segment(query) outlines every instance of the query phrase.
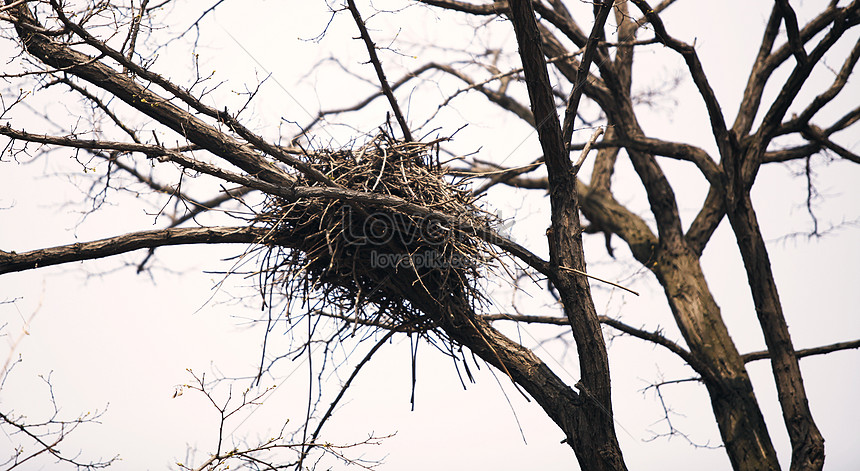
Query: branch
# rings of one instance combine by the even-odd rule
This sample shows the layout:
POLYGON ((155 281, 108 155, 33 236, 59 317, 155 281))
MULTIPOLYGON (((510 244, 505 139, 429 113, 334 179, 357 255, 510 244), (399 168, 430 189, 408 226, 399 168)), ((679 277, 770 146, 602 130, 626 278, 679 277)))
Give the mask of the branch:
MULTIPOLYGON (((707 375, 709 370, 707 366, 680 345, 668 339, 659 332, 651 332, 636 328, 607 316, 599 316, 600 323, 609 326, 634 337, 654 343, 663 347, 674 353, 687 363, 698 373, 703 376, 707 375)), ((539 316, 512 314, 489 314, 481 317, 488 321, 506 320, 516 322, 531 323, 567 326, 569 322, 566 317, 554 316, 539 316)))
MULTIPOLYGON (((558 5, 553 8, 548 7, 540 1, 531 1, 536 12, 545 20, 554 26, 577 46, 583 49, 587 43, 589 38, 567 12, 559 13, 558 9, 564 9, 564 5, 558 5)), ((555 2, 560 4, 562 2, 555 2)))
POLYGON ((852 49, 830 87, 825 91, 814 98, 808 106, 801 113, 782 125, 778 134, 793 132, 797 131, 808 125, 813 116, 822 108, 829 103, 843 90, 857 63, 860 58, 860 41, 852 49))
MULTIPOLYGON (((795 355, 797 358, 801 358, 809 356, 827 354, 837 351, 860 348, 860 340, 852 340, 854 341, 841 342, 828 345, 795 351, 795 355)), ((743 360, 745 363, 770 358, 770 352, 766 350, 762 351, 753 352, 742 355, 743 360)))
MULTIPOLYGON (((102 462, 83 463, 76 460, 77 456, 70 458, 61 453, 57 446, 81 423, 94 421, 98 418, 86 419, 83 416, 71 421, 62 421, 51 419, 47 422, 36 424, 30 424, 18 422, 14 418, 0 412, 0 424, 5 423, 18 430, 12 434, 22 433, 38 444, 39 449, 20 460, 25 448, 21 445, 17 446, 11 458, 2 464, 6 465, 13 463, 7 470, 13 469, 45 452, 54 456, 58 462, 66 462, 78 469, 86 470, 107 468, 117 460, 118 456, 102 462), (49 432, 43 435, 31 430, 39 427, 56 426, 59 430, 55 432, 49 432), (55 439, 50 443, 46 442, 43 437, 55 435, 55 439)), ((4 430, 4 434, 9 435, 4 430)))
POLYGON ((389 330, 371 349, 359 363, 355 367, 352 373, 341 388, 339 394, 332 402, 317 426, 308 442, 307 447, 303 446, 302 452, 296 470, 302 470, 302 464, 307 455, 314 446, 317 446, 316 441, 324 425, 333 414, 334 410, 362 368, 383 345, 395 334, 395 330, 389 330))
POLYGON ((22 253, 0 251, 0 274, 16 272, 71 262, 98 259, 146 248, 176 245, 203 244, 244 243, 258 243, 267 233, 267 229, 248 227, 201 227, 199 228, 174 228, 130 233, 105 239, 35 250, 22 253))
POLYGON ((759 49, 744 90, 743 99, 733 125, 732 130, 736 136, 743 136, 749 133, 760 106, 764 89, 769 77, 775 68, 770 56, 774 42, 778 35, 781 17, 778 6, 774 5, 764 32, 759 49))
POLYGON ((710 155, 703 149, 693 145, 677 142, 666 141, 659 139, 635 135, 622 137, 618 141, 618 146, 642 152, 694 163, 708 181, 712 184, 719 184, 721 171, 710 155))
POLYGON ((603 36, 603 27, 612 9, 611 6, 603 5, 600 6, 595 17, 595 24, 588 38, 583 56, 576 74, 576 79, 573 83, 573 88, 567 101, 562 128, 562 137, 565 147, 570 144, 572 138, 575 118, 581 98, 584 92, 584 83, 588 78, 590 66, 598 53, 598 48, 600 40, 603 36))
POLYGON ((54 145, 73 148, 93 150, 105 150, 127 152, 139 152, 151 157, 165 156, 175 151, 156 145, 137 143, 97 140, 91 140, 79 139, 69 136, 53 136, 41 134, 35 134, 20 130, 13 129, 8 122, 5 126, 0 127, 0 135, 5 135, 13 139, 36 143, 54 145))
POLYGON ((860 106, 858 106, 844 115, 844 116, 837 120, 834 124, 827 128, 826 133, 828 136, 836 132, 843 130, 857 122, 860 118, 860 106))
POLYGON ((801 132, 802 136, 811 142, 814 142, 832 151, 845 159, 856 163, 860 163, 860 156, 859 156, 831 141, 825 134, 825 132, 815 125, 807 125, 801 132))
POLYGON ((585 145, 581 151, 580 155, 577 161, 573 166, 573 173, 574 175, 578 174, 579 170, 583 164, 593 146, 596 142, 600 135, 604 133, 603 127, 598 127, 594 132, 585 145))
MULTIPOLYGON (((542 46, 548 64, 553 58, 569 56, 569 60, 554 61, 555 68, 571 83, 576 83, 579 63, 574 57, 578 52, 571 53, 554 34, 541 24, 537 24, 540 30, 542 46)), ((584 94, 595 101, 611 117, 618 116, 616 101, 619 97, 608 89, 604 80, 593 74, 589 74, 588 79, 583 82, 584 94)), ((601 64, 608 69, 608 62, 601 64)), ((606 73, 602 67, 601 74, 606 73)))
POLYGON ((705 247, 713 234, 726 214, 725 210, 723 190, 721 185, 716 185, 712 184, 709 189, 708 193, 702 207, 698 213, 685 234, 685 238, 690 248, 701 257, 705 247))
POLYGON ((91 149, 109 149, 140 152, 151 155, 159 156, 159 159, 172 161, 184 167, 244 186, 262 191, 268 194, 282 197, 289 201, 295 201, 301 198, 323 198, 381 207, 395 208, 421 217, 432 218, 445 222, 455 229, 478 236, 483 240, 500 248, 518 258, 539 272, 547 276, 551 273, 548 263, 520 245, 500 235, 490 228, 475 227, 454 216, 427 208, 398 197, 362 192, 338 187, 324 186, 284 186, 271 183, 249 176, 231 172, 210 164, 185 156, 175 151, 157 146, 144 144, 85 140, 31 134, 5 126, 0 128, 0 133, 36 142, 91 149))
POLYGON ((509 9, 506 1, 498 1, 488 4, 478 5, 455 0, 417 0, 421 3, 446 9, 456 11, 478 15, 496 15, 506 13, 509 9))
MULTIPOLYGON (((644 220, 622 205, 607 191, 597 191, 577 180, 577 192, 580 196, 580 210, 590 221, 603 229, 619 236, 627 243, 634 257, 649 269, 653 267, 653 261, 654 253, 658 244, 658 240, 644 220)), ((516 188, 549 190, 549 185, 547 177, 531 179, 521 178, 517 176, 536 168, 534 163, 523 167, 511 169, 502 169, 500 175, 505 176, 498 181, 516 188)))
POLYGON ((124 124, 116 114, 102 101, 83 87, 79 86, 66 77, 65 77, 54 83, 62 83, 81 94, 82 96, 91 101, 99 108, 122 130, 135 142, 140 142, 136 132, 124 124))
MULTIPOLYGON (((611 184, 612 176, 620 149, 617 147, 605 147, 598 150, 592 170, 592 174, 589 182, 590 186, 593 191, 611 191, 611 184)), ((616 137, 617 133, 614 127, 608 126, 603 141, 612 140, 616 137)))
POLYGON ((829 136, 854 124, 860 119, 860 107, 856 107, 837 120, 833 125, 823 130, 811 124, 807 127, 800 129, 801 135, 810 140, 807 144, 784 149, 765 152, 762 159, 762 163, 782 162, 805 158, 817 153, 826 148, 855 163, 860 163, 860 157, 829 140, 829 136))
POLYGON ((807 61, 807 56, 803 47, 803 43, 800 39, 796 14, 787 0, 776 0, 775 4, 783 18, 786 28, 789 44, 799 64, 803 64, 807 61))
MULTIPOLYGON (((93 58, 31 31, 38 23, 25 3, 16 8, 15 25, 27 51, 44 63, 69 72, 111 93, 129 105, 158 122, 170 128, 183 137, 251 174, 273 183, 290 184, 290 178, 281 169, 258 154, 249 146, 218 130, 191 114, 177 107, 164 98, 137 83, 131 78, 98 61, 99 57, 93 58)), ((67 28, 84 39, 87 43, 135 74, 157 84, 196 110, 225 124, 252 145, 300 171, 313 180, 332 186, 332 182, 309 164, 289 154, 302 152, 296 149, 288 149, 271 144, 249 130, 225 110, 221 111, 203 104, 189 93, 159 75, 128 60, 121 54, 95 38, 84 29, 67 18, 55 0, 51 0, 58 17, 67 28)))
MULTIPOLYGON (((597 470, 622 470, 626 469, 611 417, 612 406, 608 360, 605 345, 587 279, 559 269, 566 266, 584 272, 585 265, 582 242, 576 179, 556 110, 542 45, 541 35, 530 0, 511 0, 509 16, 513 25, 526 80, 527 89, 540 143, 545 159, 549 185, 551 213, 551 225, 547 232, 552 273, 549 277, 559 292, 578 351, 581 379, 577 386, 591 401, 585 401, 575 415, 575 422, 563 425, 569 445, 573 448, 582 467, 597 470)), ((589 39, 580 70, 586 73, 599 41, 612 2, 605 0, 597 4, 596 21, 589 39)), ((577 109, 568 107, 569 112, 575 114, 577 109)))
POLYGON ((710 85, 694 47, 675 39, 668 34, 662 21, 658 15, 645 0, 632 0, 652 25, 656 36, 663 44, 681 54, 687 65, 691 76, 705 104, 710 119, 711 129, 722 157, 730 155, 733 146, 720 105, 713 90, 710 85))
MULTIPOLYGON (((15 8, 15 26, 27 52, 46 64, 56 68, 63 69, 111 93, 132 107, 169 128, 190 141, 197 144, 249 173, 270 181, 283 183, 287 181, 283 172, 273 164, 263 159, 246 145, 238 142, 232 137, 215 129, 195 116, 177 107, 164 98, 135 82, 133 78, 121 73, 89 56, 45 36, 31 32, 30 26, 40 26, 27 5, 23 4, 15 8)), ((200 112, 231 124, 237 124, 226 119, 225 113, 204 105, 188 93, 162 77, 126 59, 121 53, 110 48, 67 18, 55 0, 51 0, 57 15, 64 25, 100 52, 114 60, 135 74, 155 83, 200 112)), ((239 124, 237 131, 243 129, 239 124)))
POLYGON ((391 88, 387 80, 379 59, 376 52, 376 48, 355 4, 354 0, 347 0, 348 7, 359 30, 367 49, 381 86, 384 93, 387 98, 404 135, 404 139, 408 142, 413 142, 411 132, 402 113, 391 88))
MULTIPOLYGON (((476 83, 468 76, 462 72, 450 66, 436 63, 432 63, 433 68, 449 74, 456 77, 469 85, 466 89, 459 90, 450 97, 445 100, 439 107, 445 106, 449 101, 459 94, 470 89, 475 89, 484 94, 486 98, 497 105, 501 108, 513 113, 533 127, 536 125, 533 114, 530 109, 509 96, 501 92, 495 91, 483 86, 487 83, 503 75, 503 74, 496 75, 485 81, 476 83)), ((517 69, 507 73, 516 73, 521 72, 521 69, 517 69)), ((568 55, 555 60, 562 60, 567 57, 572 57, 568 55)))
POLYGON ((819 144, 812 144, 808 143, 800 146, 765 152, 762 158, 762 163, 786 162, 793 160, 804 159, 821 151, 823 146, 819 144))
MULTIPOLYGON (((297 136, 292 139, 293 143, 301 136, 306 134, 320 121, 324 118, 329 115, 337 114, 361 110, 377 98, 386 95, 381 88, 380 90, 368 96, 363 100, 351 106, 320 111, 314 119, 308 124, 304 126, 297 136)), ((428 70, 432 70, 437 68, 435 63, 427 63, 420 67, 405 74, 401 78, 390 85, 392 91, 397 89, 405 84, 412 79, 417 77, 428 70)))
MULTIPOLYGON (((791 73, 781 88, 780 92, 763 118, 756 136, 762 141, 763 147, 777 134, 781 121, 815 66, 829 49, 839 40, 848 28, 855 25, 860 19, 850 17, 860 9, 860 3, 856 0, 848 6, 837 10, 832 21, 832 27, 809 54, 806 61, 796 64, 791 73)), ((749 169, 758 163, 754 162, 745 162, 744 175, 755 174, 749 169)), ((852 55, 857 53, 852 50, 852 55)))

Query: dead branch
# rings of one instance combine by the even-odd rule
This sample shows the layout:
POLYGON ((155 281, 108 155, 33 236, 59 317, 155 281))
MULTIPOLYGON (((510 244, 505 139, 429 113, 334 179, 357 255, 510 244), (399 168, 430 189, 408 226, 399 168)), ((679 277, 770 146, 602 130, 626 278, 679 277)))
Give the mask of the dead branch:
POLYGON ((370 56, 370 60, 373 65, 383 92, 387 98, 391 107, 400 126, 405 140, 409 143, 413 141, 410 129, 400 109, 399 105, 387 80, 380 61, 376 52, 376 47, 372 40, 362 19, 354 0, 347 0, 349 9, 360 32, 361 37, 364 42, 370 56))
MULTIPOLYGON (((860 340, 854 340, 852 341, 840 342, 828 345, 805 349, 795 350, 795 356, 798 358, 817 355, 821 355, 843 350, 856 349, 860 348, 860 340)), ((768 359, 772 356, 769 351, 761 351, 753 352, 742 355, 744 362, 750 362, 764 359, 768 359)))
POLYGON ((0 274, 16 272, 71 262, 98 259, 146 248, 175 245, 236 243, 251 244, 258 242, 266 235, 266 230, 250 227, 204 227, 200 228, 174 228, 136 232, 90 242, 80 243, 35 250, 21 253, 0 251, 0 274))

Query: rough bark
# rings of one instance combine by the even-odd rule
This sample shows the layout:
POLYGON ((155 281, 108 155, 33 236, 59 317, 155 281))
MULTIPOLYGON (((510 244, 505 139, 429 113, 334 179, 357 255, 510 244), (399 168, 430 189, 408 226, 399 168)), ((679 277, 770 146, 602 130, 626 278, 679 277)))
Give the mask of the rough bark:
POLYGON ((79 261, 99 259, 141 249, 175 245, 240 243, 247 244, 258 242, 265 234, 265 230, 251 227, 202 227, 198 228, 174 228, 130 233, 115 237, 83 243, 78 243, 20 253, 0 251, 0 274, 15 272, 79 261))
MULTIPOLYGON (((591 295, 587 279, 564 269, 585 270, 576 179, 556 111, 543 51, 541 38, 530 0, 509 1, 510 15, 516 35, 524 71, 532 110, 548 173, 551 210, 551 228, 547 231, 551 266, 555 272, 551 278, 560 294, 565 313, 570 321, 579 358, 581 379, 578 387, 589 399, 581 404, 577 421, 565 430, 582 468, 596 470, 615 470, 626 469, 614 429, 611 401, 609 366, 605 343, 591 295)), ((611 8, 610 1, 600 4, 595 25, 578 72, 584 78, 597 45, 596 32, 601 31, 611 8)), ((572 94, 566 114, 574 117, 581 88, 572 94)))
POLYGON ((812 416, 807 397, 800 368, 783 311, 766 248, 749 194, 745 193, 737 198, 732 198, 727 214, 736 238, 743 260, 756 311, 770 356, 773 374, 785 424, 787 428, 792 446, 791 470, 822 470, 824 463, 824 439, 812 416))
POLYGON ((708 287, 697 256, 690 250, 685 248, 680 251, 658 251, 653 269, 663 287, 672 312, 692 355, 709 367, 702 379, 709 393, 714 414, 729 458, 734 470, 766 470, 779 469, 777 457, 742 358, 731 339, 721 316, 720 311, 708 287))

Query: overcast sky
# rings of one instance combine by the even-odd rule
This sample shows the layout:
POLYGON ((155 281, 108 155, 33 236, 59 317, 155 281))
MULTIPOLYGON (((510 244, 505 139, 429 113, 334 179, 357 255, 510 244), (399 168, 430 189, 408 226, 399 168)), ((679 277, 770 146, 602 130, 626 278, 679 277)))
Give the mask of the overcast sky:
MULTIPOLYGON (((0 410, 23 413, 36 420, 50 412, 49 391, 41 377, 50 377, 61 415, 69 419, 85 411, 105 411, 98 423, 81 426, 64 443, 62 451, 82 450, 82 458, 122 456, 115 469, 162 469, 185 459, 188 447, 198 447, 197 464, 217 442, 217 413, 202 395, 189 392, 174 398, 177 385, 191 381, 188 371, 244 378, 257 372, 264 325, 248 321, 263 316, 252 278, 224 277, 242 246, 162 248, 151 273, 135 274, 143 253, 0 276, 0 324, 4 341, 1 360, 21 358, 0 391, 0 410)), ((527 402, 502 374, 470 363, 477 382, 463 389, 452 361, 425 344, 418 346, 414 411, 409 401, 412 394, 410 340, 397 336, 359 377, 323 434, 325 441, 345 443, 394 434, 380 445, 353 451, 366 458, 384 460, 380 469, 576 469, 576 459, 560 431, 533 402, 527 402)), ((290 119, 305 124, 318 109, 353 104, 373 90, 370 84, 355 85, 336 64, 313 65, 336 52, 345 65, 370 77, 348 16, 338 15, 321 41, 308 41, 324 31, 328 15, 299 2, 254 2, 227 2, 206 23, 199 49, 201 69, 214 71, 226 101, 271 72, 253 109, 255 126, 272 135, 290 119)), ((796 349, 860 338, 859 233, 856 225, 843 227, 822 238, 784 237, 812 228, 805 206, 806 184, 795 164, 765 167, 752 191, 796 349)), ((25 164, 4 158, 0 165, 0 249, 21 251, 164 227, 154 200, 125 193, 113 195, 99 211, 87 215, 86 189, 92 178, 64 150, 25 164)), ((613 338, 610 348, 617 433, 630 469, 730 469, 724 450, 693 445, 681 437, 650 439, 667 430, 658 398, 643 388, 656 381, 689 378, 691 373, 676 357, 632 338, 613 338)), ((668 10, 663 19, 674 36, 695 44, 726 114, 733 119, 768 12, 748 11, 747 1, 723 1, 716 8, 687 0, 668 10)), ((853 470, 860 461, 859 352, 854 350, 800 360, 812 410, 827 442, 828 470, 853 470)), ((590 271, 612 279, 623 279, 642 294, 638 297, 595 285, 595 301, 600 312, 681 340, 658 284, 634 264, 618 239, 619 262, 607 260, 602 239, 587 242, 590 271)), ((724 221, 701 260, 734 341, 742 353, 765 349, 732 233, 724 221)), ((539 151, 534 134, 508 115, 481 114, 466 97, 446 114, 442 134, 472 123, 457 135, 457 149, 477 149, 488 159, 514 165, 530 161, 539 151)), ((277 386, 260 405, 229 421, 226 428, 234 439, 267 437, 289 418, 289 431, 301 425, 307 404, 308 366, 305 358, 280 362, 262 386, 277 386)), ((860 169, 855 165, 816 156, 816 184, 823 198, 816 201, 816 215, 825 227, 860 218, 860 169)), ((701 103, 685 77, 673 102, 658 103, 642 126, 655 136, 694 143, 716 154, 701 103)), ((719 446, 720 440, 705 389, 695 382, 664 388, 674 424, 697 445, 719 446)), ((488 195, 504 216, 518 218, 511 231, 517 240, 543 255, 548 203, 542 195, 510 198, 501 190, 488 195)), ((373 34, 398 40, 473 41, 461 21, 439 16, 413 26, 391 14, 379 16, 373 34)), ((578 380, 575 354, 559 342, 541 343, 563 331, 553 327, 505 326, 571 386, 578 380)), ((787 467, 791 455, 767 361, 747 364, 781 462, 787 467)), ((641 89, 683 74, 682 63, 657 45, 636 56, 641 89)), ((683 164, 662 162, 678 191, 680 207, 687 222, 701 202, 703 180, 683 164)), ((180 41, 175 52, 164 48, 152 69, 180 81, 190 74, 188 49, 180 41)), ((614 178, 623 202, 644 211, 645 204, 634 184, 632 169, 622 161, 614 178)), ((350 359, 339 374, 326 375, 328 398, 372 343, 345 344, 337 359, 350 359)), ((61 103, 71 95, 37 96, 32 105, 67 123, 74 106, 61 103)), ((383 53, 391 80, 429 58, 383 53)), ((423 122, 440 97, 409 96, 410 121, 423 122)), ((182 2, 170 15, 169 25, 186 25, 200 13, 200 6, 182 2)), ((31 114, 27 121, 12 120, 13 127, 53 134, 62 132, 31 114)), ((322 141, 345 144, 357 131, 336 126, 322 141)), ((856 78, 842 94, 843 109, 853 108, 860 99, 856 78)), ((860 152, 856 130, 848 130, 838 142, 860 152)), ((488 292, 505 307, 512 294, 504 285, 488 292)), ((0 458, 22 439, 0 435, 0 458)), ((523 302, 543 314, 558 313, 544 301, 523 302)), ((289 339, 281 328, 269 341, 284 350, 289 339)), ((13 43, 0 41, 0 58, 13 57, 13 43)), ((385 119, 382 103, 377 119, 361 131, 370 132, 385 119)), ((826 70, 815 77, 821 88, 833 79, 826 70)), ((806 2, 799 12, 801 23, 817 2, 806 2)), ((502 43, 513 39, 497 27, 493 40, 502 43)), ((855 31, 843 41, 843 51, 859 37, 855 31)), ((214 395, 227 394, 225 384, 214 395)))

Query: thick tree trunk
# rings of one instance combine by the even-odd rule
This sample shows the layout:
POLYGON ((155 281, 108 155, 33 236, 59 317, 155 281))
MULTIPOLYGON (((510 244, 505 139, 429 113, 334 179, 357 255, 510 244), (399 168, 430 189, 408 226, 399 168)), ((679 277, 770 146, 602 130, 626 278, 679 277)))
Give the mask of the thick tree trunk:
POLYGON ((700 373, 709 393, 715 417, 730 460, 734 469, 754 471, 779 469, 776 454, 742 359, 733 342, 722 319, 719 308, 709 290, 698 259, 690 250, 679 253, 663 252, 657 259, 654 271, 664 289, 672 311, 678 325, 692 354, 709 366, 710 370, 700 373))
POLYGON ((670 248, 656 238, 643 220, 620 205, 605 191, 590 189, 581 184, 584 191, 582 211, 591 221, 604 227, 624 239, 636 259, 654 272, 664 290, 672 312, 691 353, 698 361, 694 368, 700 375, 710 394, 714 415, 732 465, 737 470, 766 470, 779 468, 774 449, 742 359, 729 335, 717 305, 707 285, 697 254, 682 241, 670 248))
MULTIPOLYGON (((551 265, 554 272, 551 280, 559 291, 565 312, 570 322, 579 358, 581 379, 578 385, 585 399, 578 407, 576 419, 568 433, 568 442, 574 450, 583 470, 626 470, 615 432, 611 401, 608 355, 587 279, 569 270, 585 270, 576 180, 558 117, 542 49, 542 43, 531 2, 527 0, 513 0, 509 3, 511 20, 513 24, 526 79, 530 103, 547 168, 551 208, 551 226, 547 233, 551 265)), ((598 38, 591 36, 579 71, 585 75, 598 38)), ((601 6, 600 20, 596 21, 592 36, 601 30, 612 4, 605 1, 601 6)), ((573 93, 567 111, 571 116, 576 114, 576 100, 573 93)))

